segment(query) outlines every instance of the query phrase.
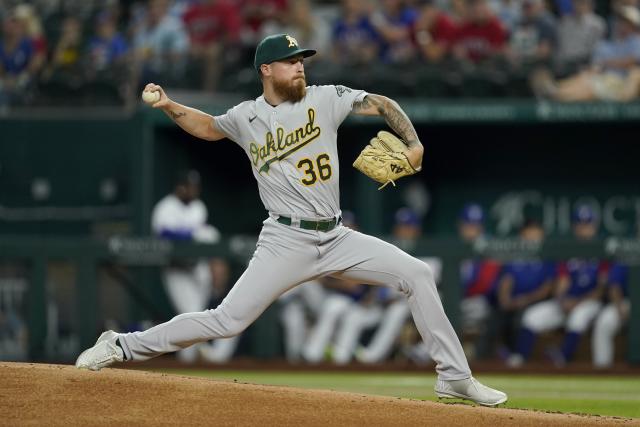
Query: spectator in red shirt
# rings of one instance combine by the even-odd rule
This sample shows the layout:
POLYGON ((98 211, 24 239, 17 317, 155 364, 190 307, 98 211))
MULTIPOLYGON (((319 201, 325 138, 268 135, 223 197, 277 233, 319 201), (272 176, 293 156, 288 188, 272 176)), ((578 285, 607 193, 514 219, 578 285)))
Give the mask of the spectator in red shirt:
POLYGON ((202 75, 203 79, 202 86, 205 91, 214 91, 220 75, 222 62, 221 55, 224 47, 239 40, 241 25, 240 12, 234 4, 227 0, 205 0, 188 7, 183 16, 183 20, 190 39, 190 54, 193 59, 203 64, 202 75))
POLYGON ((454 21, 446 14, 434 5, 432 0, 422 0, 418 14, 418 17, 413 26, 411 32, 411 36, 421 59, 431 63, 435 63, 439 62, 449 54, 456 37, 457 27, 454 21))
POLYGON ((454 55, 459 59, 464 60, 468 60, 477 63, 493 58, 502 54, 506 44, 507 37, 507 33, 503 25, 491 11, 486 0, 469 0, 467 18, 461 25, 457 33, 453 50, 454 55))

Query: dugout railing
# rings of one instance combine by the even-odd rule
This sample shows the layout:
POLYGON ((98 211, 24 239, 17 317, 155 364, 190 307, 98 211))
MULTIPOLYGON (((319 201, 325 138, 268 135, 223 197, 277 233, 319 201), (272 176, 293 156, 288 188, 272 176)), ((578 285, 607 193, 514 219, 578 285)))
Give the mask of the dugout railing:
MULTIPOLYGON (((63 260, 74 264, 76 269, 77 295, 76 301, 79 344, 82 349, 92 345, 99 327, 98 310, 97 269, 100 263, 113 262, 132 267, 159 267, 167 264, 170 259, 206 256, 224 256, 246 261, 252 252, 251 239, 230 238, 213 245, 177 243, 144 237, 115 237, 103 241, 80 238, 55 238, 13 237, 3 236, 0 245, 0 261, 19 262, 27 264, 27 292, 28 356, 31 361, 44 360, 47 325, 47 262, 63 260)), ((539 244, 528 243, 517 239, 495 239, 483 240, 472 246, 450 238, 431 238, 419 240, 411 252, 415 256, 435 256, 442 260, 441 292, 445 309, 455 327, 459 330, 459 302, 463 293, 460 285, 459 266, 464 259, 476 257, 486 257, 504 261, 529 258, 559 260, 573 257, 607 259, 623 262, 630 266, 629 289, 632 309, 628 329, 628 362, 635 364, 640 364, 640 239, 607 238, 585 243, 569 239, 550 238, 539 244)))

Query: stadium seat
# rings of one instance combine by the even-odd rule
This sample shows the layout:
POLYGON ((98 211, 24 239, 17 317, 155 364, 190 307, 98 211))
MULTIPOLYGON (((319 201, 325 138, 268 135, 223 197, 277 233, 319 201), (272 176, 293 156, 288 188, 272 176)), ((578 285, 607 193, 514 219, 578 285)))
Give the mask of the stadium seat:
POLYGON ((501 74, 490 70, 475 70, 477 71, 467 73, 464 75, 461 89, 463 97, 474 98, 492 98, 505 96, 506 90, 506 75, 501 74))
POLYGON ((446 98, 455 95, 456 88, 454 76, 442 67, 426 66, 416 69, 416 76, 414 89, 416 96, 421 96, 429 98, 446 98))
POLYGON ((80 89, 76 86, 64 80, 53 79, 45 82, 40 82, 37 86, 36 95, 33 103, 37 106, 69 106, 80 105, 82 100, 80 93, 80 89))
POLYGON ((80 89, 84 104, 88 106, 118 106, 124 104, 124 100, 116 83, 109 80, 95 80, 97 81, 86 82, 80 89))

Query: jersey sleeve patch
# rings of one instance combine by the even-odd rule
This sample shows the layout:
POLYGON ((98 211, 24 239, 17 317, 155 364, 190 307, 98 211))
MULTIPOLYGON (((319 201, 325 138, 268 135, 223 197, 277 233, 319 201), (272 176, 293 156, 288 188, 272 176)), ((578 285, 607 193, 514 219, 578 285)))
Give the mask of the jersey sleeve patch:
POLYGON ((345 93, 351 93, 352 91, 352 89, 342 85, 336 85, 335 87, 338 97, 343 97, 341 96, 345 93))

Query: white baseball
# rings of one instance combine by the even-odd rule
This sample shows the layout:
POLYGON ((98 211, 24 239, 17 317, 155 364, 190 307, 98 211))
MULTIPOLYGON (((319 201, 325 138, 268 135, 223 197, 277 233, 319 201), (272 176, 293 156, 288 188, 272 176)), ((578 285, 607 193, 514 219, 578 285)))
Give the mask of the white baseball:
POLYGON ((145 103, 150 104, 152 104, 158 101, 159 101, 161 96, 159 91, 146 91, 146 90, 142 92, 142 99, 145 103))

